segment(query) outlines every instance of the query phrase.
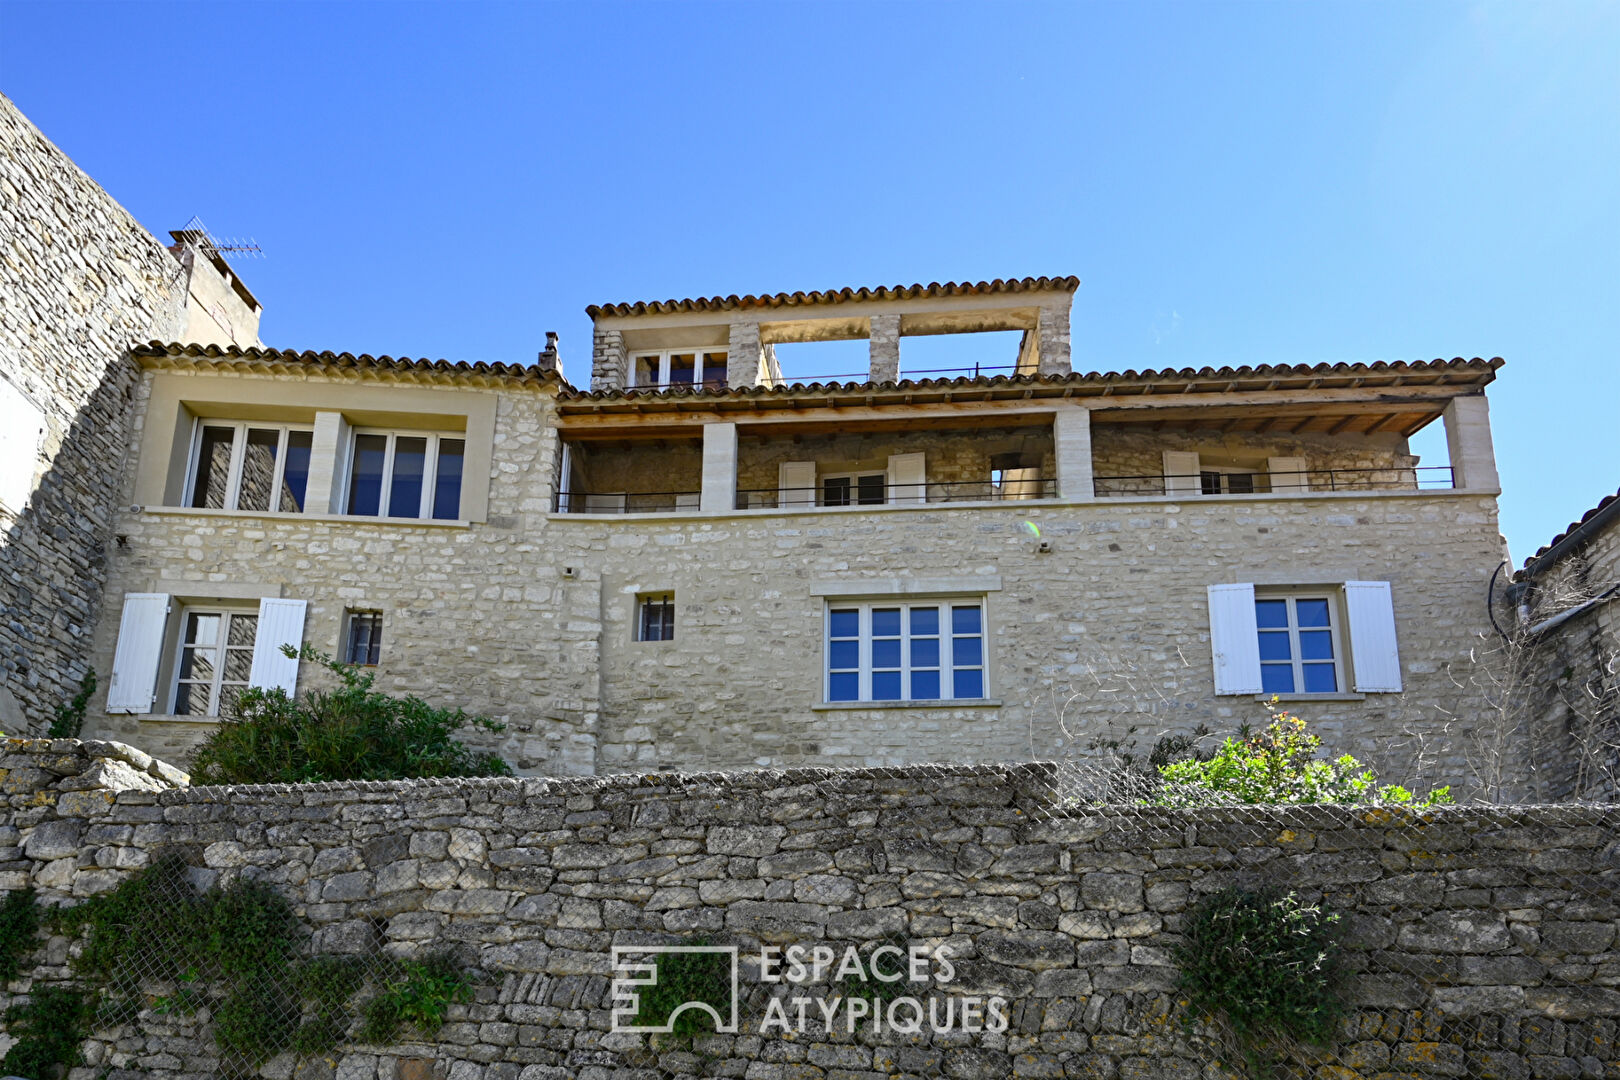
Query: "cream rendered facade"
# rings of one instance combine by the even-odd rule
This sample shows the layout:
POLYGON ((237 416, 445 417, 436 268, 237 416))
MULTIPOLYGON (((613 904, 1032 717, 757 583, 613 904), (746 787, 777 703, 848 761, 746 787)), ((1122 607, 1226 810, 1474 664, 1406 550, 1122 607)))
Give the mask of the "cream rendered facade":
MULTIPOLYGON (((1222 734, 1263 716, 1260 682, 1283 674, 1265 640, 1266 598, 1312 597, 1331 609, 1332 689, 1289 698, 1339 749, 1407 772, 1418 742, 1435 779, 1457 781, 1469 751, 1432 723, 1468 710, 1451 675, 1489 623, 1483 597, 1502 554, 1484 389, 1499 360, 1083 375, 1069 371, 1068 311, 1073 278, 597 308, 592 391, 575 390, 550 370, 155 344, 141 351, 130 473, 90 663, 117 681, 137 668, 152 680, 148 707, 97 708, 93 730, 177 761, 213 721, 172 715, 181 614, 191 608, 250 611, 266 601, 298 601, 302 641, 341 654, 352 613, 381 613, 380 685, 506 721, 494 744, 521 772, 569 774, 1075 757, 1103 742, 1207 726, 1222 734), (314 433, 304 513, 203 509, 186 505, 198 421, 303 425, 314 433), (357 431, 441 432, 466 443, 458 514, 440 520, 349 515, 342 499, 357 431), (1012 376, 910 381, 899 367, 898 342, 909 333, 1025 330, 1012 376), (775 365, 772 343, 834 335, 870 337, 873 377, 844 385, 787 385, 775 365), (636 356, 726 352, 725 386, 624 386, 636 356), (1407 451, 1406 434, 1442 417, 1452 438, 1452 470, 1428 474, 1407 451), (643 599, 672 599, 673 633, 644 641, 643 599), (915 608, 899 680, 884 660, 902 643, 882 626, 915 608), (976 609, 976 633, 926 630, 959 609, 976 609), (860 679, 838 680, 846 651, 860 679)), ((304 690, 320 678, 307 666, 278 676, 304 690)), ((1313 630, 1300 606, 1295 649, 1313 630)))

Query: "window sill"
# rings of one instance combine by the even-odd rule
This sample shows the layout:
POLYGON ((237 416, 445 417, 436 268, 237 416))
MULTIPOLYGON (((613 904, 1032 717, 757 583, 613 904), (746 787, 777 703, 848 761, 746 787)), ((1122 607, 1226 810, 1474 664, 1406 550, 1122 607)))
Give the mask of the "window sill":
POLYGON ((133 715, 136 720, 141 723, 168 723, 190 725, 217 725, 222 721, 220 716, 203 716, 164 714, 122 714, 133 715))
POLYGON ((284 522, 306 522, 343 523, 354 525, 371 525, 446 528, 469 528, 474 522, 469 519, 432 519, 384 517, 340 514, 252 511, 148 505, 140 508, 141 513, 158 515, 193 516, 232 519, 254 519, 284 522))
POLYGON ((861 711, 895 709, 923 709, 940 710, 944 709, 1000 707, 1003 702, 999 699, 937 699, 910 701, 820 702, 811 705, 812 711, 861 711))
POLYGON ((1350 702, 1365 701, 1366 694, 1347 692, 1336 692, 1334 693, 1307 693, 1267 694, 1257 695, 1254 700, 1263 703, 1274 701, 1285 702, 1319 701, 1332 702, 1350 702))

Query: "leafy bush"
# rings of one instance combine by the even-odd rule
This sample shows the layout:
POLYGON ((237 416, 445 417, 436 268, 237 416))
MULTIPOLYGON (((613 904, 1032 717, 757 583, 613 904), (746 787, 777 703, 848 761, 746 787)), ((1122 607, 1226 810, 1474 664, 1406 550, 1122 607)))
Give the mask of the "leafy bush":
POLYGON ((470 979, 449 954, 437 953, 415 960, 399 961, 391 974, 383 978, 381 990, 366 1004, 364 1011, 365 1020, 358 1035, 360 1041, 376 1045, 385 1045, 396 1041, 397 1031, 405 1024, 413 1025, 423 1034, 432 1038, 444 1024, 450 1004, 472 1001, 472 988, 470 979))
POLYGON ((88 703, 97 688, 97 678, 94 670, 87 670, 81 680, 77 691, 70 701, 57 707, 47 731, 48 738, 77 738, 81 733, 88 703))
POLYGON ((0 1061, 0 1072, 33 1080, 52 1080, 63 1069, 79 1063, 80 1045, 89 1034, 92 1007, 85 995, 71 987, 36 984, 25 1001, 11 1006, 4 1014, 6 1032, 17 1039, 0 1061))
MULTIPOLYGON (((731 1001, 731 968, 726 956, 716 952, 657 953, 649 958, 656 968, 656 983, 637 987, 638 1009, 633 1022, 639 1026, 653 1026, 667 1023, 672 1012, 687 1002, 702 1002, 714 1007, 722 1017, 728 1015, 731 1001)), ((671 1033, 678 1038, 715 1034, 714 1018, 703 1010, 692 1008, 681 1011, 675 1018, 671 1033)), ((708 939, 698 938, 684 943, 696 946, 709 944, 708 939)))
POLYGON ((1319 803, 1440 805, 1452 802, 1449 787, 1436 788, 1420 799, 1402 785, 1380 785, 1374 771, 1347 754, 1334 759, 1317 758, 1322 739, 1306 732, 1304 720, 1273 707, 1271 724, 1260 734, 1241 738, 1228 738, 1210 758, 1174 761, 1157 767, 1164 786, 1148 801, 1161 805, 1184 806, 1235 804, 1312 804, 1319 803))
POLYGON ((23 961, 38 944, 37 935, 40 919, 35 892, 32 887, 8 892, 0 902, 0 988, 20 975, 23 961))
POLYGON ((1326 1044, 1341 1013, 1338 918, 1292 892, 1227 889, 1213 894, 1188 913, 1183 940, 1171 953, 1180 970, 1179 990, 1187 997, 1189 1021, 1204 1019, 1218 1025, 1247 1062, 1252 1076, 1266 1076, 1294 1042, 1326 1044))
POLYGON ((498 755, 476 751, 452 737, 468 725, 497 733, 504 724, 427 704, 414 696, 396 698, 373 689, 375 674, 338 661, 305 645, 301 651, 283 645, 283 654, 324 666, 339 678, 336 689, 316 689, 297 701, 279 689, 249 688, 240 694, 217 729, 198 747, 189 763, 193 782, 201 784, 293 783, 348 780, 383 780, 428 777, 511 775, 510 767, 498 755))

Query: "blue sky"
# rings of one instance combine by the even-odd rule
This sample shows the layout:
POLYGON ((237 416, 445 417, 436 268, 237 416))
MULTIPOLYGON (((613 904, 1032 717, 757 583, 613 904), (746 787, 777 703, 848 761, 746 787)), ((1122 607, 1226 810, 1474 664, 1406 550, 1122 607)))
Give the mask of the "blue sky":
MULTIPOLYGON (((1510 362, 1492 389, 1505 529, 1517 562, 1620 484, 1620 4, 1283 3, 931 4, 95 4, 0 1, 0 90, 159 236, 197 214, 218 234, 253 235, 268 254, 239 268, 266 307, 262 338, 274 346, 470 359, 530 360, 555 328, 571 378, 588 378, 590 302, 1032 275, 1079 275, 1073 329, 1075 366, 1092 370, 1501 355, 1510 362)), ((905 369, 1008 362, 1007 341, 906 339, 905 369)), ((798 374, 860 371, 861 347, 814 346, 788 357, 798 374)), ((1427 463, 1445 460, 1438 423, 1414 440, 1427 463)))

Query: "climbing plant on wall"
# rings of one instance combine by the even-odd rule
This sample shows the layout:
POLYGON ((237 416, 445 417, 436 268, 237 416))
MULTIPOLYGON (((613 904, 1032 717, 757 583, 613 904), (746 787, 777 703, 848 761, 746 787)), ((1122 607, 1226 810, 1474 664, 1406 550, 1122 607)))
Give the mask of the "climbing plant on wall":
POLYGON ((471 1000, 471 977, 450 956, 433 953, 419 958, 299 956, 305 932, 290 903, 270 885, 240 878, 226 886, 198 890, 183 859, 163 856, 110 891, 77 905, 41 912, 31 892, 11 893, 0 907, 0 972, 20 973, 21 962, 36 945, 39 926, 79 939, 80 946, 70 965, 74 980, 66 985, 35 985, 27 1000, 8 1011, 8 1029, 19 1039, 0 1063, 0 1072, 44 1079, 77 1062, 80 1044, 92 1031, 141 1022, 142 1016, 207 1016, 221 1059, 250 1069, 289 1049, 308 1055, 327 1051, 348 1040, 377 1044, 393 1041, 407 1024, 431 1037, 443 1022, 451 1004, 471 1000))

